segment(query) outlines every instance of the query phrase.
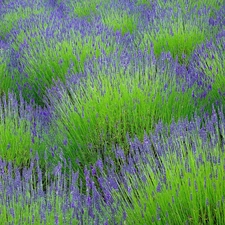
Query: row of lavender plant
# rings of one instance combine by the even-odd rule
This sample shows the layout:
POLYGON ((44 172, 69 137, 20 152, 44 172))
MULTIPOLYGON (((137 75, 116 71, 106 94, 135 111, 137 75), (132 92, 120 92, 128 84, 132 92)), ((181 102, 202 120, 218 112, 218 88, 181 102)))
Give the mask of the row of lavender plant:
POLYGON ((225 220, 224 205, 224 167, 225 163, 224 150, 225 124, 224 107, 217 111, 213 108, 212 117, 206 114, 202 117, 194 116, 192 120, 185 119, 174 122, 169 127, 159 122, 156 126, 155 132, 145 133, 144 141, 140 141, 137 137, 133 140, 127 134, 127 139, 131 149, 126 160, 124 150, 118 146, 112 149, 121 164, 121 172, 117 173, 117 165, 109 156, 104 163, 99 159, 93 167, 84 169, 85 183, 78 183, 79 172, 74 173, 70 164, 68 173, 62 173, 62 167, 69 164, 65 161, 58 164, 51 173, 47 171, 43 177, 39 162, 38 156, 31 160, 30 167, 20 170, 13 167, 12 163, 7 164, 1 160, 1 178, 0 182, 1 192, 1 221, 11 224, 120 224, 120 222, 127 224, 186 224, 223 224, 225 220), (47 181, 49 185, 45 191, 43 187, 43 181, 47 181), (80 189, 83 184, 86 189, 86 194, 81 193, 80 189), (49 179, 52 172, 54 179, 49 179), (107 177, 104 169, 107 168, 107 177), (101 187, 99 191, 97 184, 101 187))
POLYGON ((160 59, 164 61, 163 67, 157 61, 156 63, 154 54, 148 54, 139 52, 134 58, 129 57, 129 52, 124 51, 119 54, 104 57, 106 65, 112 65, 112 67, 108 66, 102 66, 100 58, 101 70, 92 71, 93 64, 86 65, 85 69, 85 73, 83 77, 71 76, 65 84, 58 82, 56 86, 49 91, 48 96, 51 100, 54 106, 54 120, 49 132, 57 136, 56 140, 56 145, 62 147, 65 158, 79 158, 80 162, 73 165, 75 170, 94 162, 100 157, 103 159, 107 154, 116 159, 111 150, 112 145, 119 144, 128 154, 128 145, 126 141, 126 134, 129 133, 133 138, 135 134, 141 140, 143 140, 143 131, 155 130, 155 124, 160 120, 167 124, 171 123, 173 119, 176 121, 180 118, 188 117, 190 119, 195 112, 199 115, 204 112, 211 112, 212 104, 220 105, 224 103, 224 77, 223 73, 224 69, 224 37, 218 34, 217 43, 208 42, 201 50, 197 50, 194 57, 200 59, 195 62, 202 62, 201 66, 197 67, 194 63, 187 69, 176 61, 174 62, 170 54, 163 54, 160 59), (213 69, 202 71, 202 66, 207 66, 213 69), (204 55, 214 55, 209 59, 204 60, 204 55), (115 64, 115 59, 120 57, 120 63, 115 64))
MULTIPOLYGON (((82 9, 86 4, 69 2, 58 5, 52 1, 35 6, 26 1, 23 6, 28 6, 27 12, 20 9, 28 15, 14 24, 15 27, 5 38, 10 40, 7 47, 3 47, 3 62, 0 66, 1 75, 5 82, 0 86, 2 94, 1 119, 1 156, 9 161, 13 162, 14 171, 2 161, 2 191, 2 203, 3 207, 1 212, 5 222, 16 224, 20 223, 49 224, 108 224, 118 224, 122 217, 115 212, 121 211, 127 224, 140 221, 144 224, 155 223, 148 219, 153 217, 146 211, 142 219, 134 213, 139 211, 136 193, 141 197, 143 190, 143 185, 129 197, 122 184, 131 180, 131 187, 138 176, 138 171, 131 176, 125 176, 124 171, 132 169, 129 165, 133 159, 138 159, 138 147, 130 148, 126 139, 128 135, 140 142, 145 140, 144 131, 157 130, 155 125, 160 119, 167 125, 186 115, 190 120, 195 111, 198 114, 206 110, 211 113, 212 103, 220 104, 224 102, 223 88, 224 54, 224 6, 214 15, 211 9, 203 8, 196 15, 197 9, 185 14, 182 8, 172 11, 169 4, 161 7, 162 2, 154 3, 146 10, 141 3, 124 1, 118 11, 118 1, 105 6, 98 1, 91 6, 98 11, 92 13, 88 8, 84 15, 82 9), (34 170, 33 155, 39 153, 40 165, 34 170), (212 37, 211 41, 199 48, 192 54, 196 46, 212 37), (92 177, 86 168, 97 162, 98 167, 92 167, 92 177), (25 202, 29 204, 23 217, 20 209, 24 207, 25 202), (17 99, 7 91, 11 89, 17 93, 17 99), (108 182, 121 192, 115 194, 108 182), (24 102, 23 97, 27 100, 33 98, 30 106, 24 102), (33 102, 49 107, 39 109, 33 102), (154 22, 152 27, 144 25, 143 21, 148 23, 154 22), (187 33, 192 35, 188 41, 185 37, 187 33), (29 17, 29 12, 42 9, 36 12, 29 17), (169 19, 173 25, 169 27, 166 23, 169 19), (75 178, 77 170, 81 179, 75 178), (114 145, 120 146, 115 152, 114 145), (180 27, 181 34, 175 30, 180 27), (121 174, 127 178, 122 181, 121 174), (163 51, 170 51, 171 53, 160 53, 163 51), (43 14, 43 7, 48 10, 43 14), (165 18, 157 18, 161 14, 165 18), (19 188, 10 189, 14 185, 19 188), (10 48, 7 53, 4 48, 10 48), (74 190, 70 193, 68 187, 74 190), (103 170, 101 162, 105 165, 103 170), (71 5, 74 11, 70 11, 71 5)), ((177 168, 182 168, 182 162, 174 167, 168 161, 177 156, 169 153, 166 160, 160 156, 156 146, 168 139, 168 133, 153 140, 147 147, 150 151, 141 153, 146 159, 150 156, 151 166, 156 164, 156 171, 164 168, 175 173, 177 168)), ((200 221, 198 215, 191 212, 183 215, 175 221, 171 220, 172 214, 166 219, 163 215, 167 208, 161 205, 165 210, 158 215, 159 224, 172 223, 182 223, 190 218, 194 224, 200 221)), ((150 173, 154 189, 161 175, 154 176, 150 169, 136 161, 132 165, 144 174, 150 173)), ((209 209, 208 216, 209 223, 224 221, 223 216, 211 214, 209 209)), ((210 145, 206 147, 197 146, 204 150, 215 147, 210 145)), ((8 4, 5 10, 11 7, 15 9, 15 5, 8 4)), ((174 209, 180 212, 179 203, 174 209)), ((9 16, 3 18, 7 25, 9 16)), ((184 189, 184 193, 188 193, 189 189, 184 189)), ((195 209, 199 209, 196 202, 195 209)), ((194 158, 190 155, 192 162, 194 158)), ((204 213, 202 209, 200 216, 204 213)))
MULTIPOLYGON (((104 51, 108 54, 112 53, 117 48, 130 48, 134 51, 149 49, 151 41, 154 45, 154 52, 156 56, 160 55, 162 51, 170 51, 173 57, 177 55, 180 62, 183 62, 182 57, 189 58, 189 57, 196 45, 204 41, 217 33, 220 26, 214 26, 208 22, 212 9, 206 9, 200 10, 197 15, 197 10, 193 10, 187 14, 183 14, 181 8, 175 11, 158 7, 153 5, 151 10, 142 10, 142 7, 135 7, 135 3, 128 4, 125 0, 121 7, 121 12, 118 11, 118 3, 108 4, 110 6, 95 4, 98 9, 98 15, 92 17, 90 23, 85 19, 81 19, 71 10, 75 7, 68 3, 71 8, 67 7, 65 3, 58 6, 57 10, 44 12, 40 11, 37 15, 33 14, 17 21, 15 28, 11 30, 9 37, 12 49, 10 67, 14 82, 14 90, 23 89, 23 94, 27 99, 34 98, 38 104, 42 104, 42 98, 45 93, 46 88, 52 84, 52 79, 59 78, 65 81, 65 76, 69 69, 69 74, 82 72, 84 68, 84 63, 87 58, 98 58, 100 54, 104 51), (122 36, 127 33, 130 38, 121 39, 117 31, 121 32, 122 36)), ((31 7, 29 3, 27 8, 33 11, 38 7, 42 8, 47 4, 38 4, 31 7)), ((11 21, 4 17, 3 18, 6 23, 4 27, 10 27, 11 21)), ((9 7, 9 13, 5 13, 5 17, 11 13, 10 5, 6 5, 9 7)))

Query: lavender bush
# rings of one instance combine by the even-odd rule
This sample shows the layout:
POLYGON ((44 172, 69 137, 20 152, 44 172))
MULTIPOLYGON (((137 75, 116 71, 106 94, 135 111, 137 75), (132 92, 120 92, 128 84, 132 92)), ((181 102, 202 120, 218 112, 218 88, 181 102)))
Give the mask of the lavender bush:
MULTIPOLYGON (((162 126, 158 132, 150 136, 152 140, 158 140, 156 147, 158 155, 158 160, 153 161, 151 155, 139 161, 138 171, 134 173, 134 167, 124 174, 126 182, 122 186, 118 184, 120 188, 112 192, 122 201, 119 220, 123 220, 123 212, 126 212, 125 224, 149 224, 153 223, 160 224, 219 224, 225 222, 223 204, 224 206, 224 186, 222 181, 224 177, 224 128, 222 124, 224 123, 224 117, 222 109, 217 117, 215 109, 211 117, 204 116, 204 125, 200 125, 202 120, 197 116, 191 124, 187 120, 181 121, 176 125, 169 128, 171 133, 168 137, 168 129, 162 126), (160 173, 157 172, 160 167, 161 169, 160 173), (122 196, 126 197, 122 199, 122 196)), ((143 146, 141 151, 145 152, 143 146)))
MULTIPOLYGON (((83 20, 78 19, 74 19, 69 23, 66 24, 59 22, 58 25, 52 23, 52 28, 46 29, 46 24, 50 21, 42 20, 39 25, 35 25, 31 32, 26 32, 26 39, 23 30, 21 31, 23 36, 19 38, 25 42, 20 44, 18 53, 20 66, 19 64, 17 71, 18 76, 24 75, 22 77, 27 88, 23 88, 25 93, 30 93, 29 97, 33 97, 37 103, 41 104, 46 88, 51 87, 53 79, 59 79, 65 82, 65 78, 68 73, 73 74, 79 73, 83 71, 85 62, 88 58, 98 58, 104 50, 107 55, 114 51, 115 47, 114 48, 115 36, 108 40, 107 35, 112 36, 109 31, 105 29, 102 24, 97 25, 95 29, 91 29, 91 24, 83 20), (87 31, 83 31, 83 26, 86 26, 87 31), (36 36, 32 36, 34 32, 36 36), (53 35, 55 38, 51 39, 53 35)), ((30 19, 24 22, 26 23, 30 23, 30 19)), ((20 34, 15 38, 18 39, 20 34)))
POLYGON ((157 2, 163 7, 172 7, 172 8, 177 6, 178 5, 181 7, 184 13, 187 11, 191 11, 194 7, 195 8, 198 10, 204 7, 209 8, 212 14, 213 16, 215 12, 215 11, 220 9, 220 8, 222 5, 222 1, 218 0, 215 0, 211 1, 207 0, 199 1, 200 0, 195 1, 191 0, 183 1, 182 0, 176 1, 161 1, 161 0, 157 2))
MULTIPOLYGON (((132 138, 136 135, 142 141, 145 130, 149 131, 155 129, 155 123, 161 120, 165 123, 171 124, 173 117, 176 121, 182 117, 191 116, 195 110, 194 101, 192 97, 193 87, 186 90, 180 90, 177 86, 182 79, 172 74, 176 68, 177 62, 171 67, 172 59, 171 55, 167 55, 165 62, 166 68, 162 68, 158 65, 158 73, 154 72, 157 65, 153 63, 144 69, 140 61, 133 59, 130 63, 126 65, 126 70, 121 69, 120 65, 110 68, 109 66, 100 73, 94 74, 89 74, 78 79, 70 77, 66 85, 57 83, 57 87, 53 88, 49 93, 50 99, 54 106, 54 119, 52 123, 52 132, 56 137, 56 145, 62 149, 64 157, 72 159, 73 158, 79 159, 80 163, 71 163, 76 171, 80 167, 95 162, 99 157, 103 159, 107 156, 115 158, 111 151, 112 145, 119 145, 124 149, 126 156, 128 152, 128 144, 126 140, 127 132, 132 138), (133 69, 133 63, 139 65, 133 69), (166 85, 164 87, 160 86, 162 82, 166 85)), ((151 64, 151 60, 145 63, 151 64)))
POLYGON ((101 13, 101 19, 106 26, 111 27, 114 31, 120 31, 122 34, 123 35, 128 32, 132 34, 135 30, 137 28, 138 20, 138 16, 133 14, 126 10, 118 10, 118 8, 115 9, 111 8, 108 11, 108 13, 105 13, 105 9, 103 13, 101 13))
POLYGON ((35 115, 35 108, 31 105, 27 104, 21 96, 19 101, 17 101, 14 95, 9 93, 1 97, 0 104, 0 140, 1 138, 0 144, 1 158, 6 161, 10 162, 19 167, 26 166, 30 160, 35 154, 37 152, 41 155, 43 155, 40 151, 45 152, 45 146, 41 139, 41 132, 39 124, 38 119, 35 115))
POLYGON ((87 1, 70 1, 70 4, 73 9, 73 13, 75 16, 82 17, 88 17, 90 21, 91 16, 92 17, 98 15, 99 9, 103 7, 109 3, 109 1, 108 0, 103 2, 99 0, 93 0, 95 1, 91 1, 91 3, 87 1))
MULTIPOLYGON (((143 29, 136 37, 135 42, 136 46, 142 50, 142 51, 146 50, 150 51, 151 43, 153 43, 154 52, 157 57, 161 55, 162 52, 170 52, 174 58, 178 57, 178 62, 188 64, 190 56, 192 55, 193 51, 198 45, 202 43, 208 38, 213 38, 217 34, 218 30, 216 26, 209 26, 210 10, 193 10, 191 13, 183 14, 181 10, 180 6, 177 6, 177 11, 171 10, 162 10, 157 13, 164 13, 163 17, 152 20, 147 19, 143 29), (195 15, 198 13, 198 16, 195 15)), ((142 13, 144 17, 149 16, 142 13)))
POLYGON ((96 189, 93 197, 83 195, 77 187, 78 179, 78 173, 73 173, 70 167, 70 175, 68 176, 62 173, 62 168, 63 164, 59 164, 52 172, 48 171, 43 177, 39 163, 39 158, 36 156, 31 162, 29 168, 24 168, 21 172, 10 164, 6 164, 4 161, 0 160, 0 166, 1 170, 0 181, 1 194, 0 201, 1 211, 0 213, 2 222, 6 224, 74 224, 86 223, 93 224, 104 223, 104 219, 106 221, 107 217, 102 214, 104 205, 105 205, 96 189), (44 180, 49 184, 46 190, 44 190, 43 185, 44 180), (50 174, 54 175, 54 181, 49 179, 50 174), (4 170, 7 169, 7 174, 4 170), (67 189, 68 183, 69 181, 69 186, 67 189))
POLYGON ((0 31, 1 29, 0 36, 2 40, 3 38, 3 40, 7 38, 7 35, 13 28, 18 26, 18 21, 24 19, 28 18, 33 14, 39 14, 44 12, 44 6, 38 5, 33 2, 33 5, 29 4, 28 2, 24 1, 22 6, 20 3, 18 5, 15 1, 14 3, 12 2, 8 3, 4 9, 2 14, 1 17, 2 22, 0 26, 0 31))
POLYGON ((224 30, 218 34, 215 42, 209 41, 204 45, 200 48, 196 50, 193 56, 194 60, 192 61, 192 65, 198 74, 201 74, 198 79, 199 86, 201 87, 201 91, 197 91, 196 94, 198 96, 200 104, 204 106, 206 111, 212 105, 208 103, 224 104, 224 100, 225 92, 224 85, 225 78, 224 74, 225 62, 225 41, 224 30))

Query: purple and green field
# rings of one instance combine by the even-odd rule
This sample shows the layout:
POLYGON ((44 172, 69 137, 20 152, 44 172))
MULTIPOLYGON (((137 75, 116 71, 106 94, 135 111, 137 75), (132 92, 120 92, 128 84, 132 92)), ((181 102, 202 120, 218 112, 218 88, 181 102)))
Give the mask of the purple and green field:
POLYGON ((225 0, 45 0, 0 0, 0 225, 174 225, 225 225, 225 0))

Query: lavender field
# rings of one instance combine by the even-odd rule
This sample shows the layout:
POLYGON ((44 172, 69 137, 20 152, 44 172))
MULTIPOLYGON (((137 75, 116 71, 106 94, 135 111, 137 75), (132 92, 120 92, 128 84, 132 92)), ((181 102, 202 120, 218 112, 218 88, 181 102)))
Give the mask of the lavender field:
POLYGON ((50 0, 0 0, 0 225, 152 225, 225 225, 225 52, 225 0, 50 0))

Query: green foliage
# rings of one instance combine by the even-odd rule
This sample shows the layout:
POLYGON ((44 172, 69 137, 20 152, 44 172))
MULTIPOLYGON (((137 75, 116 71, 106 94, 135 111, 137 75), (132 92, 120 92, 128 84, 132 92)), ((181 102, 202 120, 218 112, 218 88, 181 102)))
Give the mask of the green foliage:
POLYGON ((183 14, 190 12, 193 8, 197 7, 195 8, 198 10, 204 7, 205 5, 208 9, 209 7, 211 10, 212 15, 214 15, 214 10, 218 10, 221 8, 222 4, 222 0, 191 0, 183 1, 185 0, 166 1, 166 2, 162 0, 158 0, 158 4, 162 7, 164 8, 172 7, 175 11, 177 7, 178 4, 181 8, 183 14))
POLYGON ((193 51, 198 44, 202 43, 205 39, 205 35, 204 31, 200 30, 197 26, 186 23, 185 25, 181 20, 172 24, 171 28, 166 26, 161 26, 159 32, 155 33, 155 30, 149 33, 145 32, 141 38, 140 48, 144 51, 146 47, 150 53, 150 43, 153 42, 154 52, 158 58, 162 52, 170 52, 174 58, 178 57, 178 61, 181 63, 187 63, 193 51))
MULTIPOLYGON (((224 96, 219 95, 218 90, 225 92, 224 85, 225 81, 224 76, 225 59, 224 51, 210 52, 206 58, 199 60, 200 68, 208 77, 206 85, 211 85, 212 89, 205 99, 201 99, 195 105, 192 96, 193 91, 199 93, 196 86, 183 93, 177 85, 175 76, 171 77, 168 72, 158 73, 153 67, 141 68, 134 74, 132 68, 117 70, 116 74, 105 75, 103 70, 99 71, 98 77, 93 79, 90 75, 85 79, 81 80, 75 90, 69 89, 63 90, 61 98, 54 98, 55 118, 50 127, 50 133, 41 140, 36 136, 32 142, 31 126, 35 119, 31 121, 20 118, 19 109, 9 104, 9 110, 2 107, 0 111, 0 155, 4 160, 9 161, 21 168, 27 165, 37 151, 41 157, 41 167, 43 162, 43 152, 50 146, 56 146, 63 151, 63 156, 71 160, 74 171, 80 170, 82 176, 84 166, 94 164, 98 158, 109 156, 117 163, 115 157, 112 153, 112 146, 119 145, 128 155, 129 147, 125 137, 128 133, 132 138, 136 135, 139 140, 143 141, 144 131, 153 131, 156 123, 160 120, 168 125, 173 121, 187 116, 190 120, 194 112, 200 113, 200 108, 211 109, 211 104, 220 99, 223 104, 224 96), (80 159, 80 164, 76 163, 76 159, 80 159), (15 114, 11 114, 10 110, 14 110, 15 114)), ((118 214, 118 221, 122 216, 123 209, 127 211, 127 218, 125 224, 152 224, 152 216, 158 224, 174 224, 183 224, 187 221, 194 224, 223 224, 225 220, 223 207, 218 206, 223 196, 225 186, 222 182, 224 169, 222 164, 213 165, 207 160, 208 152, 223 161, 225 157, 218 145, 213 149, 203 148, 199 138, 196 154, 185 152, 182 145, 182 160, 171 152, 162 160, 166 169, 167 183, 161 183, 161 192, 155 192, 161 177, 153 173, 151 165, 140 165, 143 173, 147 179, 147 183, 140 182, 140 178, 135 175, 129 177, 130 181, 129 185, 133 187, 131 196, 125 192, 125 188, 121 186, 119 192, 114 194, 122 204, 121 210, 118 214), (197 165, 196 158, 202 155, 204 164, 197 165), (184 165, 185 159, 189 164, 191 172, 187 171, 184 165), (138 181, 138 189, 134 190, 135 181, 138 181), (146 212, 142 215, 146 203, 146 212), (203 187, 205 181, 208 187, 203 187), (161 211, 156 212, 159 206, 161 211), (156 218, 157 212, 160 220, 156 218)), ((31 25, 31 30, 22 30, 15 38, 11 46, 14 50, 19 51, 19 46, 26 39, 29 46, 29 52, 25 50, 21 55, 21 63, 25 66, 23 75, 27 74, 26 78, 21 80, 22 76, 17 70, 13 75, 22 86, 27 82, 29 87, 24 87, 23 95, 28 99, 32 96, 38 104, 43 105, 43 98, 47 89, 53 84, 53 80, 59 79, 64 82, 69 69, 75 74, 83 72, 86 60, 99 58, 103 49, 107 55, 116 50, 115 40, 106 43, 102 41, 102 35, 82 36, 79 32, 72 32, 60 42, 54 39, 49 42, 41 36, 41 29, 47 29, 48 23, 42 28, 40 24, 31 25), (32 37, 32 32, 37 35, 32 37)), ((194 49, 208 38, 215 31, 201 26, 202 18, 198 20, 186 21, 181 17, 175 21, 172 18, 172 25, 166 21, 161 24, 158 32, 145 32, 137 38, 137 47, 150 52, 150 43, 153 42, 155 55, 159 57, 161 53, 170 51, 174 58, 178 57, 179 62, 187 64, 194 49)), ((40 197, 28 205, 22 207, 23 196, 19 196, 18 203, 14 201, 11 207, 5 204, 1 205, 1 220, 5 223, 13 223, 18 224, 21 217, 29 218, 32 213, 35 218, 34 224, 41 224, 39 209, 45 201, 55 202, 55 211, 47 214, 47 224, 54 224, 56 213, 59 217, 59 224, 63 224, 61 206, 65 199, 54 199, 53 195, 44 199, 40 197), (16 217, 12 217, 9 212, 10 208, 14 208, 16 217)), ((124 35, 129 32, 134 34, 138 24, 138 15, 133 15, 126 11, 109 9, 109 12, 101 12, 102 23, 116 31, 120 31, 124 35)), ((13 27, 17 27, 18 19, 25 19, 34 14, 45 13, 44 8, 36 9, 19 7, 16 11, 4 15, 0 27, 0 38, 4 39, 13 27)), ((190 11, 195 5, 201 9, 202 3, 212 8, 211 13, 220 8, 219 1, 188 1, 187 5, 182 0, 177 1, 163 1, 162 7, 172 7, 177 13, 177 3, 181 5, 183 15, 190 11)), ((82 1, 74 3, 74 14, 78 17, 85 17, 89 18, 98 14, 97 6, 101 5, 99 0, 90 1, 82 1)), ((7 67, 8 58, 0 54, 0 95, 6 95, 13 86, 10 73, 7 67)), ((48 151, 47 161, 58 162, 60 155, 50 156, 52 152, 48 151)), ((151 2, 146 0, 137 0, 137 5, 143 4, 151 6, 151 2)), ((68 212, 66 216, 71 218, 72 212, 68 212)), ((187 144, 190 150, 191 144, 187 144)), ((30 198, 30 192, 26 197, 30 198)), ((74 220, 73 224, 79 223, 74 220)))
MULTIPOLYGON (((30 121, 24 118, 20 118, 20 108, 25 106, 19 106, 14 104, 9 97, 7 108, 2 106, 0 110, 0 155, 2 159, 8 162, 12 162, 16 166, 20 167, 27 166, 30 160, 36 153, 36 152, 43 156, 43 152, 45 151, 45 146, 38 137, 32 135, 32 130, 31 132, 32 124, 36 120, 30 121)), ((1 100, 2 101, 4 95, 1 100)))
POLYGON ((24 8, 20 6, 20 7, 17 8, 15 12, 14 11, 3 15, 3 18, 0 24, 0 38, 4 40, 7 33, 8 34, 10 32, 13 27, 17 27, 17 24, 20 19, 26 19, 30 16, 34 14, 35 15, 45 12, 45 8, 43 7, 42 7, 38 9, 27 7, 24 8))
POLYGON ((197 140, 196 153, 191 152, 191 144, 186 140, 185 142, 188 147, 188 152, 186 152, 181 140, 173 140, 181 144, 180 156, 172 152, 173 150, 169 148, 166 156, 161 157, 165 170, 166 181, 163 181, 163 175, 154 173, 152 169, 155 165, 142 163, 138 166, 142 172, 142 176, 146 178, 145 184, 137 175, 128 175, 129 180, 128 184, 131 188, 131 194, 127 193, 126 189, 122 186, 119 191, 114 191, 113 196, 118 199, 122 206, 118 213, 118 222, 122 217, 122 213, 124 209, 127 214, 127 218, 125 224, 169 224, 183 224, 187 223, 194 224, 221 224, 225 222, 225 216, 223 204, 225 185, 222 181, 224 177, 224 165, 219 163, 212 162, 209 158, 210 157, 223 161, 225 157, 219 145, 213 148, 203 147, 201 139, 193 134, 193 138, 197 140), (202 157, 202 161, 198 160, 202 157))
POLYGON ((30 153, 29 151, 32 146, 31 135, 29 131, 28 131, 26 127, 27 125, 25 121, 20 121, 19 125, 11 119, 6 118, 0 125, 1 147, 0 146, 1 152, 1 156, 4 160, 9 161, 14 161, 15 159, 15 163, 18 167, 18 165, 26 162, 30 157, 30 153))
MULTIPOLYGON (((56 217, 57 217, 59 225, 64 224, 65 220, 66 222, 72 221, 72 224, 77 225, 78 223, 77 219, 73 215, 74 208, 67 209, 66 211, 62 211, 62 206, 65 202, 68 196, 64 194, 65 195, 58 195, 53 191, 52 193, 48 190, 46 196, 38 196, 37 190, 31 188, 30 190, 27 188, 26 194, 24 190, 15 197, 15 193, 11 194, 14 196, 10 200, 6 199, 5 195, 3 195, 3 201, 7 201, 8 204, 0 204, 1 210, 1 219, 2 223, 7 224, 11 223, 14 224, 20 224, 20 221, 23 221, 24 224, 30 224, 31 220, 33 225, 40 225, 44 224, 49 225, 56 224, 56 217), (47 208, 44 213, 45 217, 45 222, 40 211, 44 212, 43 211, 43 207, 47 205, 49 203, 52 207, 47 208), (26 201, 26 204, 23 202, 26 201), (34 192, 36 196, 34 196, 34 192)), ((32 187, 32 182, 35 182, 35 178, 34 175, 28 185, 28 187, 32 187)), ((88 214, 84 209, 83 219, 88 214)), ((55 182, 54 185, 60 185, 55 182)))
POLYGON ((0 82, 0 97, 5 94, 7 95, 9 90, 12 86, 12 79, 8 71, 7 66, 9 59, 5 53, 8 50, 2 49, 0 49, 0 82))
MULTIPOLYGON (((61 225, 70 223, 74 225, 80 224, 80 220, 86 224, 93 224, 93 222, 90 218, 89 210, 86 206, 85 196, 80 194, 81 193, 77 190, 78 180, 73 179, 76 175, 69 169, 69 174, 63 174, 59 168, 58 172, 53 171, 54 179, 49 179, 52 173, 46 163, 46 172, 41 178, 36 174, 39 169, 37 157, 32 167, 29 168, 29 172, 25 176, 21 177, 21 183, 16 178, 17 186, 12 185, 11 189, 6 194, 3 190, 1 197, 0 205, 1 211, 1 222, 5 224, 20 224, 22 220, 24 224, 29 224, 31 223, 37 225, 42 225, 46 224, 49 225, 56 224, 61 225), (45 181, 49 184, 45 190, 40 180, 40 179, 45 181), (83 201, 80 201, 81 197, 83 201), (77 216, 79 220, 78 222, 77 216)), ((100 200, 99 208, 102 210, 98 212, 98 209, 94 202, 91 205, 93 214, 98 216, 99 220, 99 224, 103 224, 106 217, 106 208, 104 202, 102 205, 100 200)), ((0 175, 0 179, 2 190, 8 189, 8 181, 5 181, 0 175)), ((16 167, 12 166, 11 169, 11 174, 18 176, 18 172, 16 167)), ((63 163, 61 163, 62 168, 68 167, 63 163)))
POLYGON ((154 2, 154 0, 137 0, 136 3, 138 5, 145 5, 149 7, 150 7, 152 2, 154 2))
POLYGON ((28 87, 24 93, 25 94, 30 93, 35 99, 38 104, 43 105, 43 98, 46 89, 52 85, 53 81, 59 79, 64 82, 69 69, 70 69, 72 73, 76 74, 84 71, 84 65, 85 61, 89 58, 95 57, 97 58, 101 55, 101 51, 104 50, 107 55, 114 50, 114 45, 109 46, 101 40, 101 36, 97 36, 93 37, 90 36, 82 37, 80 33, 71 31, 70 39, 65 39, 60 42, 56 41, 52 41, 49 45, 43 38, 41 41, 39 36, 34 44, 36 45, 31 46, 29 53, 24 53, 21 62, 25 64, 24 73, 29 74, 29 76, 24 80, 31 85, 32 89, 30 92, 28 87), (71 68, 71 63, 73 65, 71 68))
MULTIPOLYGON (((87 165, 94 162, 100 156, 103 160, 107 155, 115 159, 111 150, 113 145, 117 144, 121 146, 127 154, 129 147, 125 137, 127 133, 133 138, 135 134, 141 141, 143 138, 144 130, 149 131, 154 129, 154 126, 160 119, 166 123, 171 123, 173 118, 177 120, 182 117, 190 116, 195 110, 191 95, 191 90, 183 93, 177 90, 175 78, 168 77, 165 73, 160 76, 148 76, 153 72, 152 68, 147 68, 144 74, 139 73, 133 74, 128 69, 125 74, 124 70, 106 77, 103 73, 99 73, 98 77, 93 80, 89 77, 83 80, 75 90, 69 92, 66 90, 62 91, 61 96, 53 101, 55 106, 57 121, 52 125, 53 133, 56 134, 58 130, 62 131, 57 138, 61 144, 58 143, 61 147, 66 158, 74 159, 79 158, 81 165, 87 165), (168 83, 168 89, 164 90, 161 84, 168 83), (68 145, 62 145, 65 136, 68 140, 68 145)), ((74 164, 74 168, 76 172, 78 165, 74 164)))
MULTIPOLYGON (((212 50, 207 48, 207 44, 205 47, 205 51, 202 55, 199 56, 199 60, 195 64, 196 68, 200 70, 204 75, 205 73, 205 78, 203 82, 204 90, 206 90, 207 94, 204 98, 200 98, 198 104, 200 109, 204 107, 205 112, 206 111, 210 111, 212 108, 212 104, 216 105, 218 103, 224 105, 225 101, 225 78, 224 74, 225 62, 225 50, 223 44, 224 46, 224 38, 223 38, 219 41, 217 41, 217 43, 212 45, 214 49, 212 50)), ((203 92, 203 89, 198 89, 200 90, 196 90, 195 94, 198 95, 198 94, 203 92)))
POLYGON ((98 10, 97 7, 102 7, 108 3, 109 1, 107 0, 103 1, 99 0, 94 0, 90 1, 75 1, 77 2, 72 1, 72 7, 74 8, 74 12, 75 16, 82 17, 87 17, 94 16, 98 14, 98 10))
POLYGON ((116 33, 116 31, 120 31, 122 34, 123 35, 129 32, 130 33, 132 34, 137 28, 138 20, 137 22, 138 15, 133 15, 124 10, 118 10, 110 9, 109 12, 105 13, 105 12, 101 14, 102 22, 109 27, 111 27, 116 33))

